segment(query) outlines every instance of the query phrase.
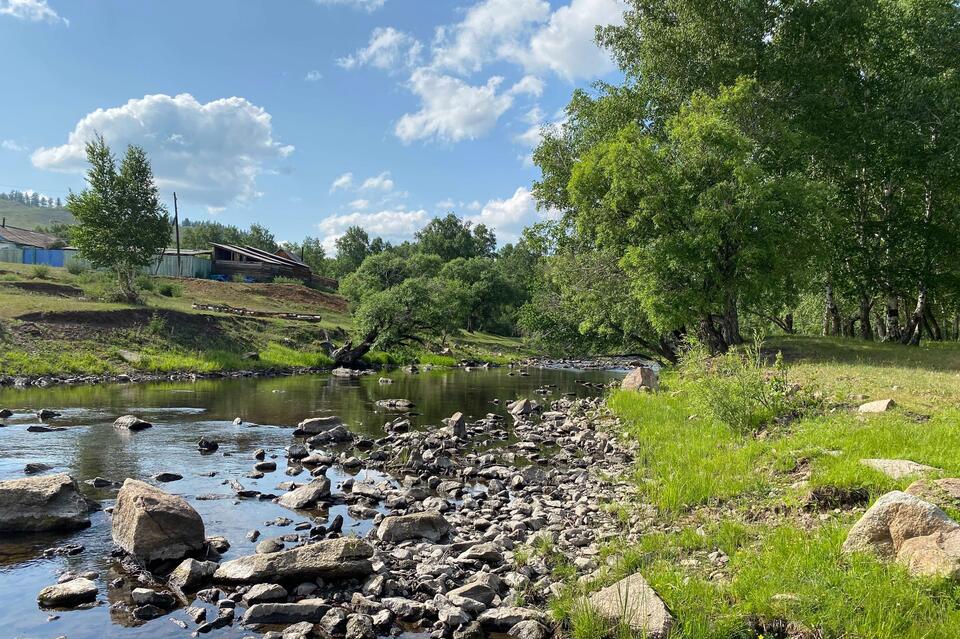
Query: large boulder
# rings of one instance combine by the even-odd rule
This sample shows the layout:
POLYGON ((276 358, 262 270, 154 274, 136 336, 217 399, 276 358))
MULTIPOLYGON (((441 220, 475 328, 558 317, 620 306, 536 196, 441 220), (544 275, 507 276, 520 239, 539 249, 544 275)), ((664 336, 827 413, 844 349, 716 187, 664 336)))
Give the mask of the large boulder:
POLYGON ((115 420, 114 425, 115 428, 120 430, 135 431, 141 431, 152 427, 152 424, 133 415, 125 415, 115 420))
POLYGON ((325 416, 306 419, 300 422, 294 432, 294 436, 315 435, 326 432, 344 424, 342 420, 339 416, 325 416))
POLYGON ((630 629, 648 639, 665 639, 669 634, 674 621, 672 616, 661 599, 640 573, 635 573, 616 583, 595 593, 589 597, 589 605, 601 616, 612 624, 626 624, 630 629))
POLYGON ((115 543, 130 554, 147 563, 160 560, 179 559, 198 552, 205 547, 204 524, 199 514, 181 497, 169 494, 141 481, 127 478, 118 494, 113 513, 112 536, 115 543))
POLYGON ((286 493, 277 499, 277 503, 287 508, 294 510, 308 509, 317 505, 320 501, 330 497, 331 493, 330 490, 331 482, 327 477, 322 476, 313 480, 309 483, 286 493))
POLYGON ((857 523, 850 530, 842 548, 845 553, 864 552, 873 554, 883 559, 895 559, 905 541, 918 537, 951 533, 957 530, 960 526, 935 505, 901 491, 893 491, 882 496, 868 509, 857 523))
POLYGON ((925 536, 915 537, 905 540, 901 545, 897 555, 897 562, 906 566, 911 574, 917 576, 925 576, 944 577, 954 579, 960 578, 960 528, 947 532, 940 532, 925 536))
POLYGON ((950 507, 955 508, 960 507, 960 478, 942 478, 933 480, 921 479, 914 482, 906 489, 907 493, 918 497, 941 507, 950 507))
POLYGON ((412 539, 426 539, 430 541, 437 542, 450 532, 451 528, 450 523, 437 511, 425 511, 411 514, 385 517, 377 530, 377 535, 380 540, 394 543, 412 539))
POLYGON ((75 606, 95 601, 98 590, 96 584, 91 580, 80 577, 44 588, 38 595, 38 602, 41 606, 58 608, 75 606))
POLYGON ((621 389, 626 390, 638 390, 645 388, 654 391, 659 390, 659 377, 658 373, 655 369, 648 367, 639 367, 628 373, 621 383, 621 389))
POLYGON ((264 624, 294 624, 304 622, 318 623, 331 608, 323 599, 306 599, 296 603, 258 603, 250 606, 242 618, 243 625, 264 624))
POLYGON ((184 591, 193 591, 198 589, 211 579, 218 566, 215 562, 209 561, 199 561, 189 558, 184 560, 172 571, 168 578, 168 583, 172 586, 184 591))
POLYGON ((74 530, 90 525, 89 506, 81 494, 76 481, 65 473, 0 481, 0 532, 32 532, 62 530, 74 530))
POLYGON ((269 583, 313 580, 318 578, 329 579, 344 579, 365 577, 373 571, 369 559, 373 554, 372 547, 356 538, 339 538, 305 545, 286 551, 245 556, 223 563, 214 574, 214 580, 223 583, 269 583))

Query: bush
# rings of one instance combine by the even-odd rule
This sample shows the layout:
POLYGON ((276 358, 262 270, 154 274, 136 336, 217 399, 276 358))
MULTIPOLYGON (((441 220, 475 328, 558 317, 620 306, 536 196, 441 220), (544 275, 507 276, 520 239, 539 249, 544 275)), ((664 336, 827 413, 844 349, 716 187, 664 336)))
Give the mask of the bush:
POLYGON ((277 276, 272 279, 272 283, 279 284, 286 284, 303 285, 302 281, 298 279, 284 276, 277 276))
POLYGON ((161 337, 168 335, 168 324, 165 317, 155 312, 151 317, 147 326, 147 331, 154 336, 161 337))
POLYGON ((241 274, 237 273, 238 274, 235 274, 231 277, 231 281, 235 283, 245 283, 245 278, 246 277, 241 274))
POLYGON ((697 410, 741 433, 752 433, 760 430, 780 417, 800 414, 805 403, 798 393, 799 388, 788 382, 788 371, 781 354, 777 354, 773 367, 768 369, 767 364, 761 353, 762 338, 758 334, 753 343, 711 358, 704 346, 693 342, 681 361, 680 374, 683 386, 689 393, 697 410))
POLYGON ((168 282, 162 282, 157 288, 157 292, 161 295, 167 297, 181 297, 183 292, 182 287, 176 284, 168 282))
POLYGON ((139 290, 150 291, 154 291, 155 287, 154 278, 146 274, 141 274, 136 276, 135 281, 135 287, 139 290))
POLYGON ((48 279, 50 275, 50 266, 43 264, 37 264, 32 267, 31 272, 31 277, 35 279, 48 279))
POLYGON ((66 269, 70 274, 75 275, 81 275, 88 269, 83 263, 75 261, 71 261, 66 265, 66 269))

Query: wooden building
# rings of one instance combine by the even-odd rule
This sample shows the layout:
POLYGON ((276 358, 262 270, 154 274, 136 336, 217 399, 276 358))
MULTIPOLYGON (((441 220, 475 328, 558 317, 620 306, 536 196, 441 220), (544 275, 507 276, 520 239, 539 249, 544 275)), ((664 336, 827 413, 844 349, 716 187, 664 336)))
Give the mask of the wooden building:
POLYGON ((312 271, 308 266, 298 260, 293 260, 249 246, 241 246, 212 243, 212 269, 214 274, 233 279, 237 275, 259 282, 268 282, 277 277, 291 277, 308 283, 312 278, 312 271))

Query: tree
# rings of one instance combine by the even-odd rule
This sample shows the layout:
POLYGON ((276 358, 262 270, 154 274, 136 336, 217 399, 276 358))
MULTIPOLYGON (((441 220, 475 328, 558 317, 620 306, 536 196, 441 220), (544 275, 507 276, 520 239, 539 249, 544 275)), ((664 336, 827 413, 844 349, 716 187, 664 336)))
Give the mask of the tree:
POLYGON ((351 226, 336 240, 335 244, 337 251, 337 274, 342 277, 356 271, 371 252, 369 236, 363 228, 358 226, 351 226))
POLYGON ((307 264, 315 274, 326 275, 331 268, 326 256, 326 251, 320 239, 308 236, 300 243, 286 243, 284 246, 285 249, 301 258, 303 262, 307 264))
POLYGON ((86 144, 87 159, 90 165, 87 175, 88 188, 78 194, 72 193, 68 196, 68 207, 78 222, 71 237, 81 256, 90 261, 95 267, 112 269, 116 275, 122 300, 130 302, 140 301, 134 283, 135 274, 154 261, 158 253, 166 247, 170 234, 170 222, 159 196, 148 158, 143 149, 137 146, 129 146, 118 170, 116 160, 101 135, 86 144))
POLYGON ((495 252, 496 242, 494 232, 481 223, 474 228, 471 222, 463 220, 451 213, 441 218, 435 218, 416 234, 417 245, 421 252, 440 256, 445 263, 457 258, 490 257, 495 252))

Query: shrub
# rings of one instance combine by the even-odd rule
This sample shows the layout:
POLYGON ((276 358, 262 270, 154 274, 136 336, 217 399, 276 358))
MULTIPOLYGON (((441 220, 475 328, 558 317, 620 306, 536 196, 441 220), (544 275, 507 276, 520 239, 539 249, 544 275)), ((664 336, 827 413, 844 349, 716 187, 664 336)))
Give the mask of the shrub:
POLYGON ((48 279, 50 275, 50 266, 43 264, 37 264, 32 267, 31 272, 31 277, 35 279, 48 279))
POLYGON ((303 285, 302 281, 298 279, 284 276, 277 276, 272 279, 272 283, 279 284, 286 284, 303 285))
POLYGON ((231 277, 231 281, 235 283, 245 283, 245 278, 246 277, 241 274, 237 273, 238 274, 235 274, 231 277))
POLYGON ((66 265, 66 269, 70 274, 75 275, 80 275, 84 273, 88 268, 82 263, 77 261, 71 261, 66 265))
POLYGON ((167 297, 181 297, 183 292, 182 287, 176 284, 168 282, 162 282, 157 288, 157 292, 161 295, 167 297))
POLYGON ((680 374, 683 386, 690 394, 696 409, 741 433, 757 432, 781 416, 800 414, 805 402, 798 392, 799 388, 789 383, 787 367, 781 353, 777 354, 773 366, 769 368, 761 352, 762 336, 756 335, 753 343, 718 356, 710 357, 706 349, 700 343, 692 343, 681 361, 680 374))
POLYGON ((165 317, 157 313, 152 314, 147 326, 147 331, 151 334, 158 337, 162 337, 168 335, 168 325, 165 317))
POLYGON ((155 287, 154 278, 146 274, 141 274, 136 276, 135 281, 135 287, 139 290, 150 291, 154 291, 155 287))

